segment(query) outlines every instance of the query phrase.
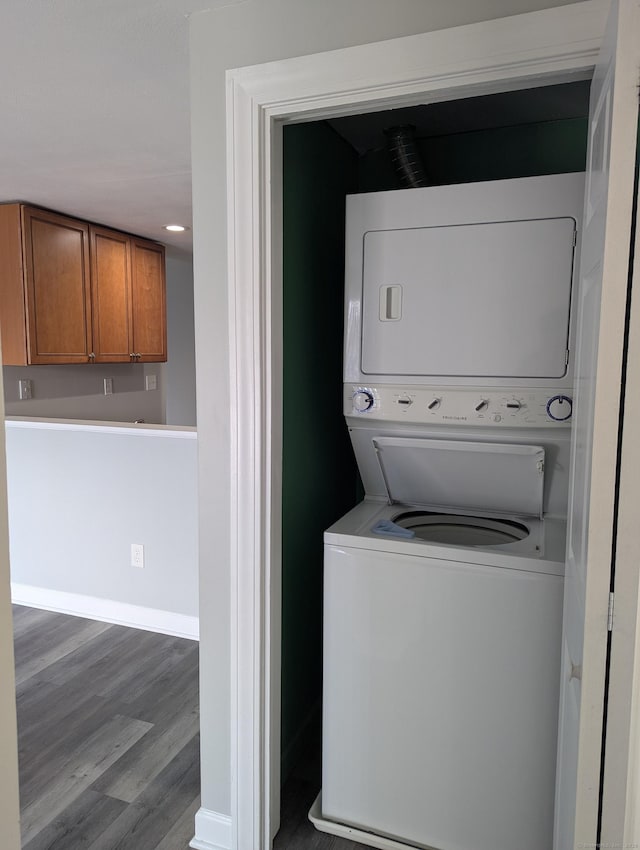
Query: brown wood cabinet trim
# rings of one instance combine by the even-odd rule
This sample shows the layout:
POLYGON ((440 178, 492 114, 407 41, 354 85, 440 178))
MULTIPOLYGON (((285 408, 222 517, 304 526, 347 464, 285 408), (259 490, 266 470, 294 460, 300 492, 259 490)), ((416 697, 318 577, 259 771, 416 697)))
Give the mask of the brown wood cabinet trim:
POLYGON ((137 356, 135 362, 165 362, 167 358, 167 333, 166 310, 166 277, 165 248, 162 244, 136 237, 131 237, 131 255, 132 273, 131 271, 132 291, 133 343, 133 349, 137 356), (135 262, 135 253, 137 249, 150 250, 160 255, 161 289, 161 343, 159 351, 143 351, 139 341, 139 334, 136 334, 136 314, 135 301, 137 293, 137 270, 135 262))
POLYGON ((20 204, 0 204, 0 328, 3 365, 29 365, 27 348, 25 291, 23 281, 22 226, 20 204))

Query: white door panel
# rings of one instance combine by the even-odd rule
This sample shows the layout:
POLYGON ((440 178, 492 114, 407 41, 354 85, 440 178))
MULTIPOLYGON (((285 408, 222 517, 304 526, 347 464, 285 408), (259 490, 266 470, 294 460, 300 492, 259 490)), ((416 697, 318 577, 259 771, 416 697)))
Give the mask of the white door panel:
POLYGON ((602 741, 608 633, 607 620, 611 576, 621 382, 623 373, 624 335, 629 266, 637 111, 637 89, 640 48, 637 0, 614 1, 592 85, 589 127, 588 165, 577 308, 579 312, 575 369, 574 430, 570 475, 567 560, 564 605, 562 678, 554 846, 555 850, 574 850, 578 846, 595 846, 598 839, 598 820, 601 784, 602 741))

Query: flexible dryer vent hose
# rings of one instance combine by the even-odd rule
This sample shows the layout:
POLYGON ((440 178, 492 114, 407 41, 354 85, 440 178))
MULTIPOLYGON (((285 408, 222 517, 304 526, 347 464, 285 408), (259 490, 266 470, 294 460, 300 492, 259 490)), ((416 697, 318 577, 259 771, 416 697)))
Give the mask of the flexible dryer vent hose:
POLYGON ((426 186, 427 182, 422 162, 415 141, 415 128, 411 125, 402 125, 394 127, 385 130, 388 148, 391 153, 394 166, 402 188, 414 188, 426 186))

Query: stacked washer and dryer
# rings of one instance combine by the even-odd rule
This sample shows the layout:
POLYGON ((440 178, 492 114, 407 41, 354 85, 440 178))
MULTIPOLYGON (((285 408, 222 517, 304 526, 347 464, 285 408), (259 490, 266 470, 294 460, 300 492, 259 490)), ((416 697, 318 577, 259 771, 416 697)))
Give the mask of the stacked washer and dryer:
POLYGON ((317 828, 379 848, 427 847, 450 850, 546 850, 552 846, 574 338, 572 301, 583 198, 582 173, 348 196, 347 219, 344 410, 366 498, 325 533, 323 728, 323 788, 309 815, 317 828))

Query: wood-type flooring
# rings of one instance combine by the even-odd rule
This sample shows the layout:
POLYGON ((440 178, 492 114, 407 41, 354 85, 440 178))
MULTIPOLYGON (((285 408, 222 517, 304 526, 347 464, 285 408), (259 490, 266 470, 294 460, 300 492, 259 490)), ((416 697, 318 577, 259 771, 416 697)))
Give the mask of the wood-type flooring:
POLYGON ((23 850, 186 850, 193 835, 194 817, 199 805, 198 642, 14 605, 22 840, 23 850))
MULTIPOLYGON (((15 605, 14 618, 23 850, 186 850, 193 836, 194 816, 199 807, 198 646, 197 642, 15 605)), ((306 816, 321 784, 317 743, 291 776, 283 788, 281 825, 273 850, 362 850, 362 845, 316 831, 306 816)))

